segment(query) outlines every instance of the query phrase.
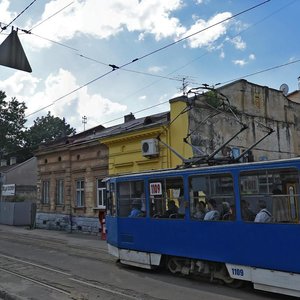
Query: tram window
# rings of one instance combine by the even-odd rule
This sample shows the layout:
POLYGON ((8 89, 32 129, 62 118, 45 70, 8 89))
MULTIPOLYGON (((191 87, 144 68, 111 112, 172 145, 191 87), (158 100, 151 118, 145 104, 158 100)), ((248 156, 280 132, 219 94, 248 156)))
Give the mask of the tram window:
POLYGON ((151 217, 158 218, 184 218, 185 210, 184 203, 183 182, 183 178, 167 178, 165 179, 156 179, 149 182, 150 206, 151 209, 150 212, 151 217))
POLYGON ((216 174, 214 175, 202 175, 190 177, 189 182, 190 206, 190 214, 192 219, 199 220, 222 220, 226 221, 235 219, 235 206, 234 197, 233 180, 231 174, 216 174))
POLYGON ((299 191, 298 170, 293 168, 287 169, 267 169, 248 172, 242 172, 240 176, 240 187, 241 209, 241 214, 244 221, 283 223, 291 223, 298 222, 299 218, 298 214, 299 196, 299 191))
POLYGON ((130 181, 122 182, 118 183, 118 216, 123 217, 145 217, 146 215, 145 197, 144 188, 144 181, 138 180, 140 181, 130 181))

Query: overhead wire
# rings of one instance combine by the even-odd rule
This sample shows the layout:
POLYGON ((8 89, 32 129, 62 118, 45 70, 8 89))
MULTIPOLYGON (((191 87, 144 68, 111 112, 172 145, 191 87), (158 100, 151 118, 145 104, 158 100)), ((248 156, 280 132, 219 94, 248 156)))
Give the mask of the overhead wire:
POLYGON ((1 27, 1 29, 0 33, 2 33, 2 31, 7 29, 7 27, 8 27, 18 18, 28 9, 29 9, 29 7, 33 5, 37 0, 33 0, 25 9, 22 9, 24 10, 20 12, 9 24, 3 27, 1 27))
MULTIPOLYGON (((242 34, 251 28, 261 23, 277 13, 281 11, 285 8, 291 5, 297 1, 298 0, 293 0, 274 11, 273 12, 257 22, 238 32, 238 33, 231 37, 232 38, 233 38, 242 34)), ((186 64, 167 74, 166 76, 170 75, 176 72, 181 69, 182 69, 199 59, 211 53, 212 52, 207 51, 200 56, 195 58, 186 64)), ((138 90, 138 92, 151 86, 157 83, 160 80, 157 80, 138 90)), ((239 78, 238 79, 239 79, 252 76, 252 74, 248 74, 250 75, 243 76, 239 78)), ((210 115, 213 117, 222 112, 217 112, 219 113, 214 114, 210 115)), ((228 82, 232 82, 236 80, 237 79, 231 80, 228 82)), ((261 70, 263 71, 258 71, 260 72, 264 72, 268 70, 261 70)), ((220 84, 222 83, 217 83, 219 84, 215 84, 215 86, 220 84)), ((129 95, 132 95, 136 93, 136 92, 133 93, 129 95)), ((286 65, 287 64, 283 64, 282 67, 286 65)), ((203 122, 200 123, 203 124, 203 122)), ((271 67, 270 70, 272 69, 271 67)))
POLYGON ((19 28, 19 30, 27 34, 29 34, 35 36, 39 38, 50 42, 56 44, 74 51, 79 51, 79 50, 75 48, 60 42, 55 41, 51 39, 44 37, 32 32, 32 30, 36 28, 41 25, 61 12, 67 8, 74 3, 74 2, 75 1, 71 2, 54 13, 45 19, 28 30, 19 28))
MULTIPOLYGON (((169 100, 162 102, 142 109, 134 112, 132 113, 135 115, 144 111, 160 106, 165 104, 169 102, 169 100)), ((118 120, 123 119, 123 117, 119 117, 112 120, 108 121, 107 121, 101 124, 107 124, 118 120)))
MULTIPOLYGON (((123 71, 139 74, 154 77, 176 81, 180 81, 182 80, 178 79, 161 75, 145 72, 134 70, 129 69, 125 68, 120 69, 123 71)), ((93 58, 91 58, 82 54, 76 54, 79 56, 83 58, 100 64, 106 66, 111 66, 111 65, 100 61, 93 58)))
MULTIPOLYGON (((73 1, 59 10, 54 13, 47 18, 30 29, 29 30, 21 29, 19 29, 25 33, 30 34, 31 34, 40 38, 56 44, 67 48, 74 51, 79 51, 78 49, 74 48, 62 43, 43 37, 34 33, 32 33, 32 30, 42 24, 62 11, 74 3, 74 1, 73 1)), ((177 81, 181 81, 181 80, 169 77, 156 74, 149 73, 133 70, 131 70, 123 68, 122 70, 129 72, 155 77, 162 79, 165 79, 177 81)), ((92 58, 86 56, 82 54, 78 54, 79 56, 106 66, 111 66, 111 65, 104 63, 92 58)), ((173 74, 177 71, 183 68, 202 57, 209 53, 209 52, 205 53, 199 57, 191 61, 187 64, 184 66, 179 68, 168 74, 169 75, 173 74)), ((141 89, 139 89, 139 91, 143 89, 153 85, 157 83, 159 81, 156 81, 141 89)), ((281 9, 290 5, 297 0, 294 0, 289 3, 281 8, 281 9)), ((277 11, 273 13, 272 14, 272 15, 276 13, 277 11)), ((249 29, 249 27, 246 29, 242 31, 249 29)), ((238 36, 241 32, 237 34, 238 36)), ((193 35, 196 34, 195 32, 193 35)), ((278 11, 280 10, 279 8, 278 11)))
POLYGON ((43 110, 51 106, 60 100, 74 93, 92 83, 110 74, 116 70, 118 70, 132 64, 158 52, 170 47, 183 41, 202 32, 220 24, 228 21, 240 15, 257 8, 271 1, 272 0, 266 0, 262 2, 249 8, 242 11, 222 20, 204 28, 196 32, 186 36, 174 42, 168 44, 142 56, 138 58, 136 58, 124 64, 119 66, 112 64, 111 63, 112 70, 109 71, 93 79, 77 88, 62 96, 58 98, 48 105, 33 112, 27 115, 26 117, 30 116, 43 110))
MULTIPOLYGON (((132 71, 139 74, 151 76, 160 78, 161 79, 167 79, 174 80, 171 76, 171 79, 169 76, 193 63, 207 55, 213 53, 210 51, 206 51, 206 52, 199 56, 186 63, 186 64, 172 71, 165 75, 161 76, 156 74, 152 74, 143 72, 140 72, 132 71)), ((232 39, 242 34, 257 25, 263 22, 279 12, 296 2, 298 0, 293 0, 288 3, 287 3, 258 21, 252 24, 246 28, 240 31, 234 35, 230 37, 232 39)), ((138 93, 143 90, 148 88, 154 85, 160 81, 161 80, 156 80, 145 86, 128 95, 122 98, 127 98, 138 93)), ((106 66, 108 65, 104 63, 92 58, 79 54, 76 54, 84 58, 106 66)), ((227 41, 227 39, 226 38, 223 42, 227 41)))
POLYGON ((69 49, 75 51, 80 51, 77 49, 62 43, 46 38, 34 33, 29 31, 30 32, 26 32, 27 30, 22 29, 20 30, 26 33, 30 34, 37 37, 48 41, 61 46, 69 49))
POLYGON ((300 62, 300 59, 298 59, 296 60, 282 64, 275 66, 271 67, 261 70, 255 72, 239 77, 237 77, 233 79, 222 82, 217 83, 213 86, 223 85, 224 84, 230 83, 234 81, 238 80, 252 76, 267 72, 271 70, 277 69, 283 67, 300 62))
POLYGON ((57 11, 53 14, 48 17, 39 23, 34 26, 30 29, 27 31, 32 31, 32 30, 41 25, 45 22, 47 21, 58 14, 59 13, 61 12, 74 3, 74 1, 71 2, 59 10, 57 11))
MULTIPOLYGON (((265 1, 260 3, 247 9, 233 15, 220 21, 208 26, 204 28, 175 41, 164 46, 151 52, 133 60, 132 62, 142 59, 143 59, 158 52, 175 45, 187 39, 200 33, 230 20, 237 17, 238 16, 256 8, 265 4, 268 2, 272 1, 271 0, 267 0, 265 1)), ((125 64, 124 63, 123 67, 128 65, 129 63, 125 64)))

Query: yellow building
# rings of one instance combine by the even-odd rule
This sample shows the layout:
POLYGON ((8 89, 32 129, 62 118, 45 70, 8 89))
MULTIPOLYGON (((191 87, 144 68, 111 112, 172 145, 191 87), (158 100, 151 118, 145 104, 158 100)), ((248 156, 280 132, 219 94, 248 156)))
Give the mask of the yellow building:
POLYGON ((109 153, 109 176, 125 173, 139 172, 149 170, 155 170, 175 167, 182 164, 182 158, 186 159, 192 157, 192 150, 190 146, 183 141, 188 132, 188 110, 189 106, 187 97, 179 97, 170 100, 170 112, 161 113, 142 118, 137 119, 131 114, 126 116, 122 127, 118 126, 110 131, 107 136, 100 138, 100 143, 107 145, 109 153))

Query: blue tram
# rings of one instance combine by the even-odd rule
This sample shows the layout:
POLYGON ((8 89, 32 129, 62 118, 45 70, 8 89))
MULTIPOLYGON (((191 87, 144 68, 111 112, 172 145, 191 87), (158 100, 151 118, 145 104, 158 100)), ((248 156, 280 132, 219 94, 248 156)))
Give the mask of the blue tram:
POLYGON ((253 282, 254 288, 274 292, 300 297, 300 265, 299 184, 300 158, 293 159, 189 168, 163 170, 118 176, 107 179, 107 212, 106 221, 108 250, 122 263, 151 269, 163 265, 173 273, 192 274, 220 280, 230 285, 243 281, 253 282))

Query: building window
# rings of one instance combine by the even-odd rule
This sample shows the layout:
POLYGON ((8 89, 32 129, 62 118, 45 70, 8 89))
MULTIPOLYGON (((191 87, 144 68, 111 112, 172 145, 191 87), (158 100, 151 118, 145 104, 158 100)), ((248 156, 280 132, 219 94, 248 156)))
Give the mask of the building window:
POLYGON ((49 204, 50 200, 50 191, 49 193, 50 182, 48 181, 43 181, 42 184, 42 203, 45 204, 49 204))
POLYGON ((57 180, 56 181, 56 204, 61 205, 64 203, 64 183, 63 179, 59 179, 57 180))
POLYGON ((105 196, 106 196, 105 192, 106 192, 105 186, 105 182, 104 184, 101 179, 97 179, 97 207, 101 208, 105 208, 106 206, 106 200, 105 196))
POLYGON ((83 207, 84 205, 84 180, 82 179, 76 181, 76 206, 79 207, 83 207))

